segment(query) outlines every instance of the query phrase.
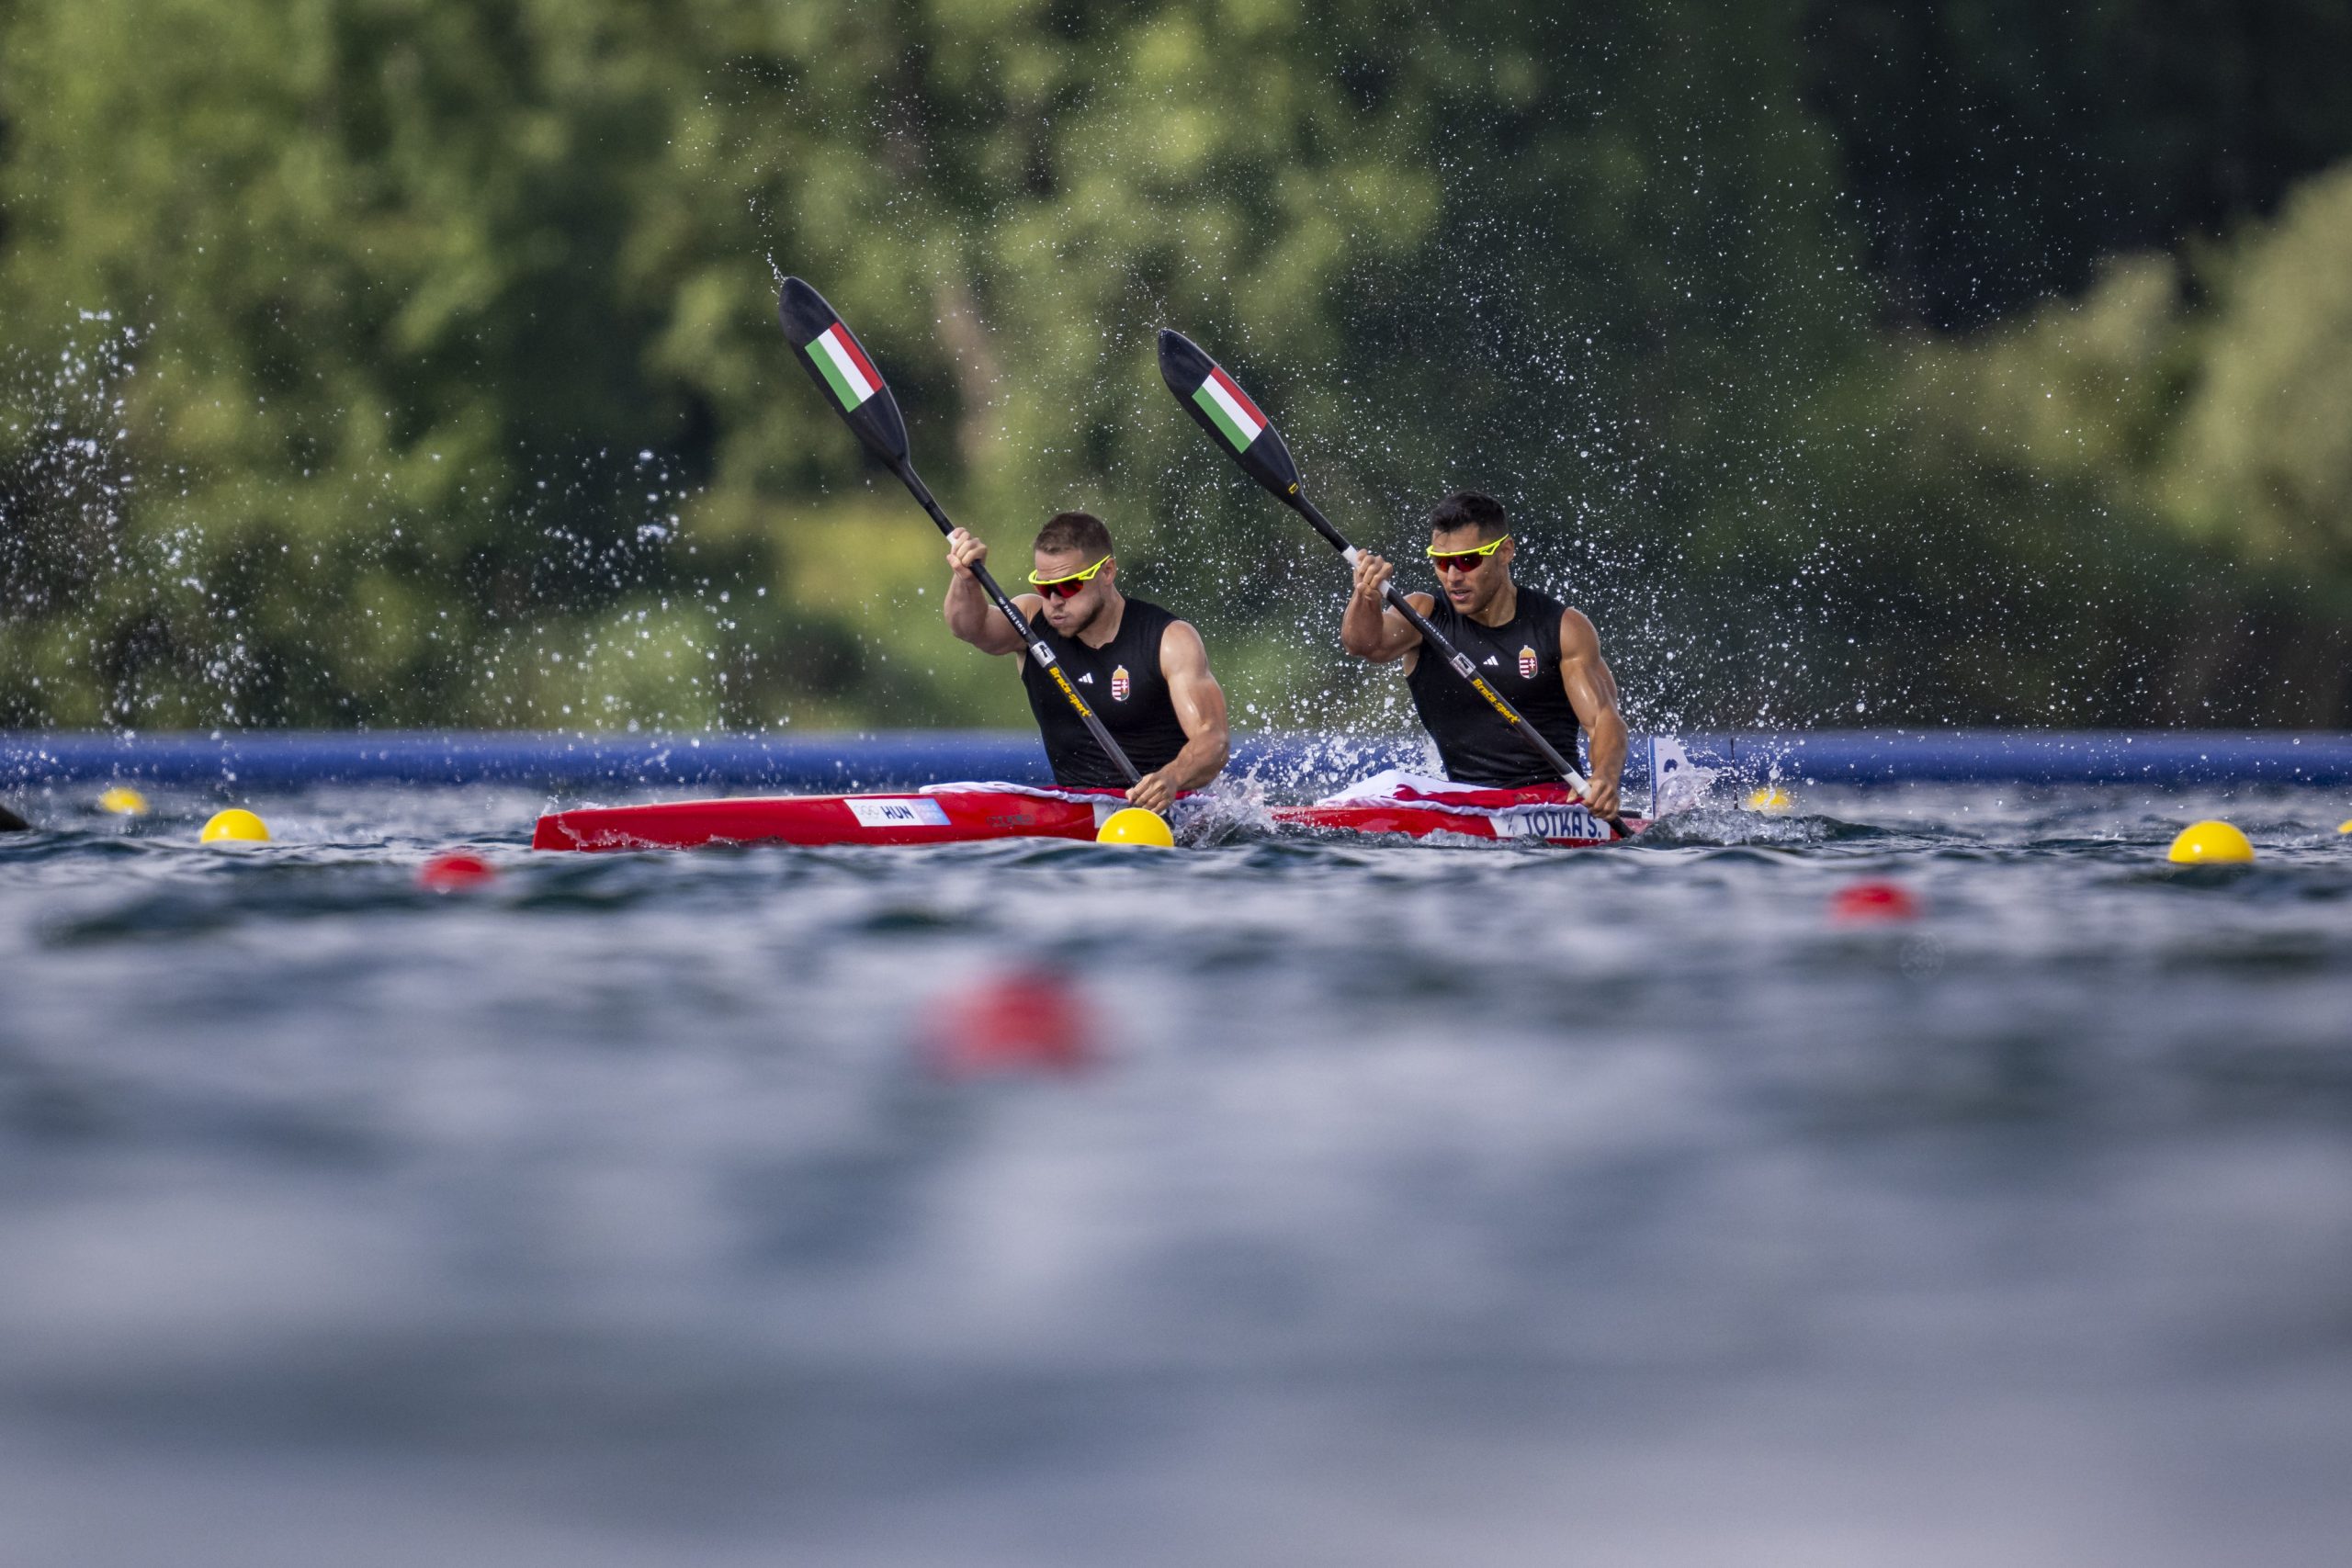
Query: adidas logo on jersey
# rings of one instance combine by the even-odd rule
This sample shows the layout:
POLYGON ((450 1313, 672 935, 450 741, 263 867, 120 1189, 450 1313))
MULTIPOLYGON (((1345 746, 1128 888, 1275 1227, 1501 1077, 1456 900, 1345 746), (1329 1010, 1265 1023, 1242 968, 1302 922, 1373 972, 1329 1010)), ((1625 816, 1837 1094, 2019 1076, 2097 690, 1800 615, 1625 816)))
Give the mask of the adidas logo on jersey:
POLYGON ((1093 683, 1093 678, 1091 672, 1083 672, 1077 678, 1080 683, 1093 683))
POLYGON ((1498 660, 1494 655, 1488 655, 1483 662, 1489 667, 1498 667, 1498 660))

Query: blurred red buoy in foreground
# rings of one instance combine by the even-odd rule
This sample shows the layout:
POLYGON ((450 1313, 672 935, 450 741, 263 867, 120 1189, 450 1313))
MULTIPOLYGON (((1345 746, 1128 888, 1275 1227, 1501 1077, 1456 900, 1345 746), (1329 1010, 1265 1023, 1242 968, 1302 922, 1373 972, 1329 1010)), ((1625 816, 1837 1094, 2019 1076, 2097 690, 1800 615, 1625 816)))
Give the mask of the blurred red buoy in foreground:
POLYGON ((1916 896, 1900 885, 1880 881, 1855 883, 1838 890, 1832 899, 1831 915, 1838 923, 1857 923, 1911 920, 1918 917, 1921 908, 1916 896))
POLYGON ((467 852, 456 852, 436 856, 424 863, 417 874, 418 885, 427 890, 445 893, 470 888, 492 881, 497 875, 494 866, 479 856, 467 852))
POLYGON ((1098 1054, 1096 1018, 1077 986, 1068 976, 1048 969, 1022 969, 975 983, 936 998, 926 1015, 923 1033, 927 1059, 937 1071, 957 1077, 1016 1071, 1073 1072, 1092 1064, 1098 1054))

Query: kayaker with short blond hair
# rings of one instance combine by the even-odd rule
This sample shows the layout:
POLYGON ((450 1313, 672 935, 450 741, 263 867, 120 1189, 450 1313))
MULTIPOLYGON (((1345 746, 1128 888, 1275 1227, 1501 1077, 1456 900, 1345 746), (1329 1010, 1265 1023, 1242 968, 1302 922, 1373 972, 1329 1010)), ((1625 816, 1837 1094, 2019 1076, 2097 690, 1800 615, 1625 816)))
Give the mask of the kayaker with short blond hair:
MULTIPOLYGON (((1062 512, 1049 519, 1035 538, 1031 590, 1012 602, 1144 777, 1125 791, 1131 803, 1162 812, 1176 794, 1206 785, 1222 770, 1230 750, 1227 706, 1196 628, 1157 605, 1121 592, 1112 536, 1101 519, 1085 512, 1062 512)), ((988 654, 1015 654, 1057 783, 1073 788, 1120 788, 1127 784, 1056 683, 1026 655, 1023 640, 991 604, 970 570, 987 557, 987 545, 960 526, 947 536, 951 579, 943 609, 952 634, 988 654)))

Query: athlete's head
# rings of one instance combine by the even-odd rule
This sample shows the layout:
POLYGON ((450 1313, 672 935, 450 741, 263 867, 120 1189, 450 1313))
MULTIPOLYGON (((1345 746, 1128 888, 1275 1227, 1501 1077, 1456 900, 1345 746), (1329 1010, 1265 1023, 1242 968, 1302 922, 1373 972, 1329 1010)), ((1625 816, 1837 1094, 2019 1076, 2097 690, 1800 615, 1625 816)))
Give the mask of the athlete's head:
POLYGON ((1056 631, 1066 637, 1077 637, 1091 625, 1114 598, 1116 568, 1110 532, 1101 519, 1086 512, 1057 513, 1042 526, 1033 545, 1035 567, 1031 582, 1043 600, 1046 619, 1056 631))
POLYGON ((1447 495, 1430 513, 1430 554, 1442 593, 1457 612, 1474 616, 1486 609, 1510 581, 1510 564, 1516 551, 1503 506, 1492 497, 1477 491, 1461 490, 1447 495))

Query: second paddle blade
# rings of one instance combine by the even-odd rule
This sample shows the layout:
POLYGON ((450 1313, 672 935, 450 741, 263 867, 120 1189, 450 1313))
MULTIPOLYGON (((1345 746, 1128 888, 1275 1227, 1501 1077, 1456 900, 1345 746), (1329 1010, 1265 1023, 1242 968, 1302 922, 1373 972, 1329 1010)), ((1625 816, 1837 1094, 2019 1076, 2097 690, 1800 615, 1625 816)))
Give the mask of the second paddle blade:
POLYGON ((1187 336, 1172 329, 1163 329, 1159 335, 1159 358, 1163 379, 1190 414, 1261 484, 1286 502, 1296 502, 1300 476, 1280 434, 1238 383, 1187 336))
POLYGON ((895 468, 907 461, 909 445, 903 419, 894 396, 850 329, 818 291, 797 276, 787 276, 780 286, 779 319, 787 342, 825 397, 870 451, 895 468))

